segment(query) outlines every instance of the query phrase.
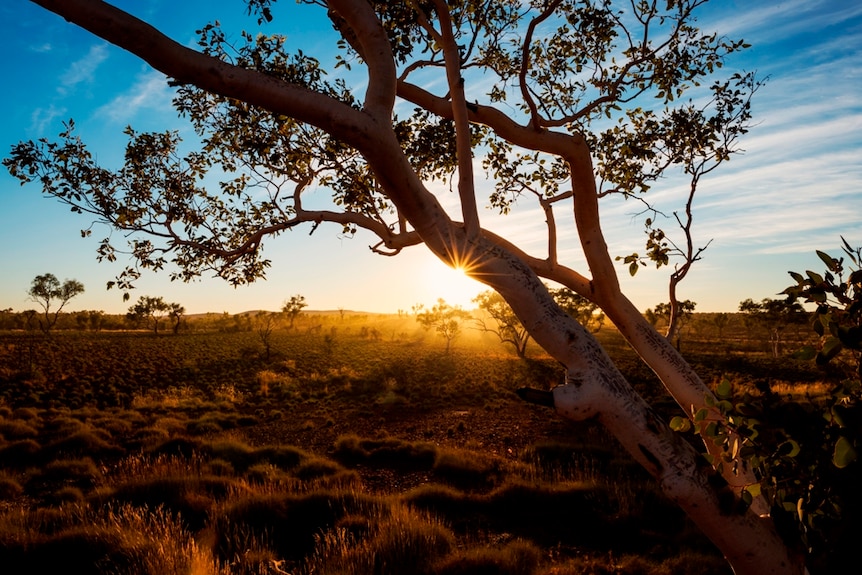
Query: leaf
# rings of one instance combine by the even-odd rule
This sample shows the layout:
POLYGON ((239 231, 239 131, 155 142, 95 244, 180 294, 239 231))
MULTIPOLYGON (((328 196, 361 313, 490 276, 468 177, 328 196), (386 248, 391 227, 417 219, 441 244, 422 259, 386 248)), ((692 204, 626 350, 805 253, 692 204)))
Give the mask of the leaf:
POLYGON ((800 284, 804 282, 804 278, 801 274, 791 271, 788 272, 796 282, 800 284))
POLYGON ((824 283, 824 280, 822 276, 812 271, 808 270, 807 269, 806 273, 812 282, 817 285, 824 283))
POLYGON ((796 457, 800 451, 800 446, 795 440, 789 439, 784 442, 778 446, 778 454, 784 456, 792 458, 796 457))
POLYGON ((745 491, 749 493, 753 497, 757 497, 761 495, 761 486, 759 483, 756 483, 745 486, 745 491))
POLYGON ((680 416, 676 416, 671 419, 670 424, 670 428, 674 431, 680 432, 684 432, 688 431, 691 427, 691 422, 686 418, 680 416))
POLYGON ((823 365, 827 363, 837 355, 843 348, 843 344, 838 338, 830 336, 830 337, 826 339, 821 350, 817 355, 816 361, 818 365, 823 365))
POLYGON ((837 441, 834 449, 833 458, 833 464, 837 467, 842 469, 846 467, 851 463, 857 459, 857 453, 851 442, 846 437, 842 436, 837 441))
POLYGON ((839 270, 839 262, 827 254, 819 250, 815 250, 818 256, 826 265, 828 270, 837 273, 839 270))
POLYGON ((805 346, 799 350, 792 355, 793 359, 805 361, 809 361, 813 359, 817 356, 817 351, 811 346, 805 346))
POLYGON ((724 399, 730 398, 732 393, 732 386, 730 381, 726 377, 719 384, 716 390, 716 394, 719 398, 724 399))

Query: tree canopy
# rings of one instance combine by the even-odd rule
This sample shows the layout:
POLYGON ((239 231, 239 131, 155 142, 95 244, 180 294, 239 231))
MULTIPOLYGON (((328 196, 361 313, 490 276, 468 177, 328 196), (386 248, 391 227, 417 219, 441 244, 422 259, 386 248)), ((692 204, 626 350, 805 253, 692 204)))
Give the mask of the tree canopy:
POLYGON ((84 292, 84 286, 80 281, 67 279, 62 283, 51 273, 35 276, 28 292, 30 299, 38 304, 43 309, 44 321, 40 318, 40 328, 47 334, 56 323, 60 313, 65 305, 74 297, 84 292), (54 305, 58 306, 52 309, 54 305))
POLYGON ((799 573, 803 566, 778 535, 763 497, 742 497, 758 479, 728 451, 734 442, 703 441, 713 466, 668 426, 622 376, 590 332, 557 304, 542 280, 551 280, 594 303, 638 352, 699 431, 725 417, 709 387, 620 291, 616 264, 599 221, 600 200, 617 195, 641 203, 647 235, 644 251, 621 258, 629 273, 648 263, 674 266, 670 279, 671 324, 679 310, 676 289, 705 249, 692 240, 693 202, 700 180, 734 155, 751 119, 750 100, 760 83, 751 72, 716 77, 727 56, 746 47, 745 42, 697 29, 695 15, 706 0, 625 2, 558 0, 525 3, 506 0, 397 2, 356 0, 307 1, 326 12, 339 38, 333 70, 276 33, 282 6, 268 0, 247 0, 246 9, 257 16, 262 33, 229 38, 216 22, 201 26, 196 50, 169 38, 132 15, 97 0, 33 0, 40 5, 139 57, 168 76, 177 90, 174 105, 199 133, 200 148, 185 153, 176 132, 140 132, 128 127, 125 163, 119 170, 103 167, 69 122, 57 141, 20 142, 3 161, 10 173, 129 238, 126 248, 105 237, 97 258, 113 260, 124 250, 133 261, 112 285, 128 290, 143 270, 170 268, 171 277, 187 281, 210 271, 237 285, 263 277, 270 263, 260 252, 266 239, 305 224, 311 233, 323 224, 336 224, 347 236, 362 228, 377 237, 370 250, 389 256, 419 244, 499 293, 536 342, 566 368, 566 380, 552 389, 550 403, 562 417, 599 420, 723 552, 738 573, 799 573), (505 214, 522 202, 536 202, 546 217, 535 223, 545 242, 538 254, 484 226, 480 204, 505 214), (664 220, 648 194, 669 173, 683 174, 689 181, 687 198, 664 220), (579 272, 559 244, 562 225, 574 229, 587 265, 579 272), (451 189, 458 202, 457 214, 447 211, 431 187, 435 182, 451 189), (310 191, 328 190, 330 206, 306 201, 310 191), (727 498, 743 503, 741 512, 728 513, 727 498), (204 185, 221 174, 219 185, 204 185))

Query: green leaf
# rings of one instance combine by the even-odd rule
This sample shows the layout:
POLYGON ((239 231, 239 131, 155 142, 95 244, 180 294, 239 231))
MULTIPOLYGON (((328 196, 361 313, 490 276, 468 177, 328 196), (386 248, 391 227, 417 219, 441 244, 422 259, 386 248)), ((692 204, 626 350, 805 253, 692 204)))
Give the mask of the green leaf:
POLYGON ((778 450, 778 455, 786 456, 792 458, 796 457, 800 451, 800 446, 795 440, 789 439, 779 445, 778 450))
POLYGON ((805 361, 809 361, 813 359, 817 356, 817 351, 811 346, 805 346, 799 350, 792 355, 794 359, 805 361))
POLYGON ((832 359, 843 349, 843 345, 838 338, 830 336, 830 337, 826 339, 821 350, 817 355, 817 364, 822 365, 827 363, 832 359))
POLYGON ((732 386, 730 381, 726 378, 721 381, 716 390, 716 394, 719 398, 724 399, 730 398, 732 394, 732 386))
POLYGON ((837 441, 834 449, 833 458, 833 464, 839 468, 844 468, 857 459, 857 453, 851 442, 846 437, 842 436, 837 441))
POLYGON ((671 419, 670 424, 670 428, 674 431, 680 432, 684 432, 688 431, 691 427, 691 422, 686 418, 680 416, 676 416, 671 419))
POLYGON ((759 483, 755 483, 749 485, 745 487, 745 491, 749 493, 752 497, 756 497, 760 496, 761 492, 761 486, 759 483))

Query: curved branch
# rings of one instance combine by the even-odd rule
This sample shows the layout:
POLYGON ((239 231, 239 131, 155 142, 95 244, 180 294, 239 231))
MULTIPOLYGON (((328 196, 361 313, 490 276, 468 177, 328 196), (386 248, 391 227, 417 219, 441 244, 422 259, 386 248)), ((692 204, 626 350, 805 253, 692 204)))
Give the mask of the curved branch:
POLYGON ((554 0, 545 9, 542 13, 535 18, 531 20, 526 31, 522 46, 521 63, 519 74, 519 83, 522 97, 527 105, 530 112, 531 121, 530 123, 535 129, 539 129, 542 124, 535 101, 530 93, 527 83, 527 74, 529 70, 530 60, 530 46, 532 42, 533 33, 538 25, 552 15, 562 1, 560 0, 554 0))
POLYGON ((396 70, 393 56, 387 35, 370 4, 363 0, 330 0, 328 4, 349 26, 361 48, 360 52, 368 68, 368 83, 364 103, 364 110, 376 118, 388 122, 394 106, 396 87, 396 70))
MULTIPOLYGON (((182 84, 193 84, 204 90, 243 101, 324 129, 340 139, 356 147, 373 143, 375 128, 370 116, 332 97, 263 74, 257 71, 241 68, 183 46, 141 20, 104 2, 91 0, 31 0, 36 4, 73 22, 101 38, 138 56, 154 68, 182 84)), ((385 85, 387 76, 380 72, 385 85)))

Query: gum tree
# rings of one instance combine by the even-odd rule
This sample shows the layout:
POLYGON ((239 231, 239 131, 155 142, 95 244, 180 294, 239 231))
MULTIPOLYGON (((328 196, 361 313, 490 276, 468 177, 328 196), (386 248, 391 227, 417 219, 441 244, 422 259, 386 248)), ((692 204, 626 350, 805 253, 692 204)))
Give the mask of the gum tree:
POLYGON ((493 325, 488 325, 484 317, 475 318, 476 324, 480 330, 494 334, 499 338, 500 342, 511 345, 515 350, 518 357, 522 359, 526 358, 526 350, 530 337, 528 332, 507 302, 496 292, 489 290, 477 295, 472 301, 478 305, 476 306, 493 321, 493 325))
MULTIPOLYGON (((515 2, 334 0, 302 2, 316 6, 274 6, 270 0, 247 0, 246 6, 266 33, 229 39, 216 23, 203 26, 196 50, 171 39, 138 18, 98 0, 32 0, 39 5, 140 58, 169 77, 177 89, 175 107, 199 131, 201 150, 182 155, 177 133, 139 133, 130 128, 124 166, 113 171, 102 167, 69 125, 58 141, 21 142, 4 162, 12 174, 130 237, 132 263, 116 285, 127 289, 143 269, 174 265, 173 277, 188 280, 211 270, 235 285, 261 278, 269 264, 259 250, 265 239, 306 223, 312 230, 331 222, 348 235, 361 229, 376 236, 372 251, 389 256, 421 243, 449 266, 457 266, 504 297, 533 339, 566 368, 566 377, 545 399, 563 418, 598 420, 688 514, 740 574, 801 573, 804 564, 779 537, 763 497, 743 498, 758 479, 725 448, 734 442, 703 441, 714 467, 672 430, 624 378, 590 332, 557 305, 542 280, 552 281, 594 302, 655 373, 697 429, 723 416, 708 386, 622 292, 599 218, 600 200, 615 195, 643 202, 649 217, 646 251, 623 258, 630 270, 649 261, 686 273, 702 252, 691 237, 692 204, 700 179, 732 156, 750 118, 750 98, 758 84, 752 74, 734 74, 712 81, 726 55, 744 48, 743 42, 696 29, 694 15, 706 0, 616 2, 561 0, 515 2), (289 39, 268 34, 285 10, 325 10, 332 24, 340 76, 327 76, 320 59, 291 47, 289 39), (533 221, 546 236, 545 250, 535 254, 491 230, 480 203, 504 213, 531 201, 544 213, 533 221), (680 230, 661 230, 648 192, 668 171, 686 175, 691 185, 687 199, 673 211, 680 230), (588 266, 579 271, 562 259, 557 228, 573 225, 588 266), (431 187, 435 179, 449 185, 461 207, 457 216, 446 212, 431 187), (303 202, 305 192, 328 188, 332 201, 328 209, 303 202), (228 175, 215 190, 201 185, 209 170, 228 175)), ((107 238, 99 248, 99 258, 116 258, 116 248, 107 238)), ((672 276, 671 305, 681 275, 672 276)))
POLYGON ((38 304, 43 310, 44 322, 41 318, 38 323, 43 332, 47 335, 56 323, 63 308, 72 298, 84 292, 84 287, 82 283, 76 280, 66 280, 62 283, 51 273, 36 276, 32 281, 28 294, 31 300, 38 304), (55 309, 51 309, 54 305, 58 305, 55 309))

